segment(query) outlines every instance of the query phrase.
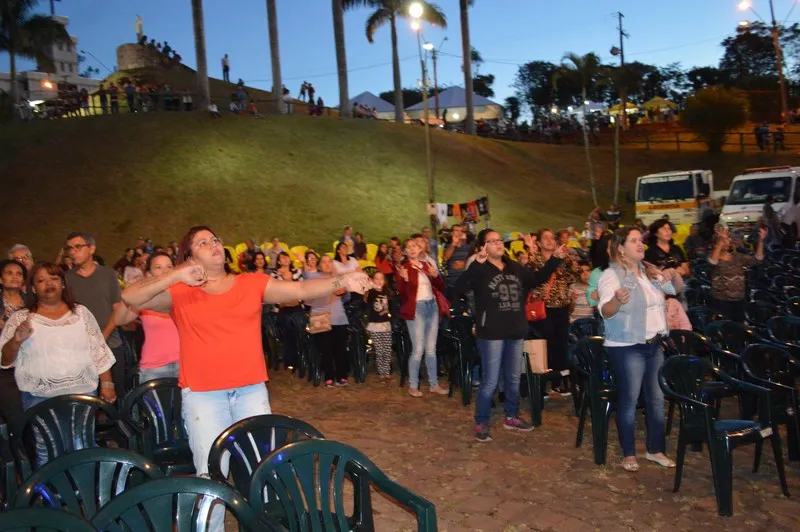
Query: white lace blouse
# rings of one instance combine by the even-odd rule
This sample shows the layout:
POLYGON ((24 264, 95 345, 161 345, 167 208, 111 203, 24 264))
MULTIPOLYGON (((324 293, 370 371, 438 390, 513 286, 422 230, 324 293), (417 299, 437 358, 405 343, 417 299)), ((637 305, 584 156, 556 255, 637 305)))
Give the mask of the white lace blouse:
POLYGON ((0 366, 4 369, 15 366, 15 376, 19 390, 41 397, 51 397, 60 395, 89 393, 97 388, 99 375, 111 368, 116 359, 108 346, 94 317, 88 309, 81 305, 76 305, 74 310, 55 320, 36 314, 32 314, 26 309, 15 312, 9 319, 0 336, 0 350, 13 336, 18 326, 30 317, 33 334, 20 346, 15 362, 9 366, 0 366))

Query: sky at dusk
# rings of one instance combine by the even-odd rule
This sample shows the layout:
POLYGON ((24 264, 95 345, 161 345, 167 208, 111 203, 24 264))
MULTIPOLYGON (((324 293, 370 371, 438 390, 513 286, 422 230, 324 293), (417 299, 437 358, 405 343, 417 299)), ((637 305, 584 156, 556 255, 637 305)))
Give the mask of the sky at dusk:
MULTIPOLYGON (((500 102, 515 91, 511 87, 519 64, 535 59, 559 62, 565 52, 584 53, 594 51, 607 61, 616 61, 608 51, 618 40, 614 12, 623 11, 630 38, 625 42, 626 59, 664 65, 678 60, 685 66, 716 65, 722 52, 719 44, 743 18, 756 19, 752 13, 744 16, 736 10, 737 0, 671 0, 667 2, 644 2, 640 0, 477 0, 470 12, 472 43, 486 60, 480 73, 496 75, 495 100, 500 102)), ((65 0, 56 3, 56 13, 70 17, 69 33, 79 39, 79 47, 91 53, 112 70, 116 63, 116 47, 122 43, 135 41, 134 19, 137 13, 144 18, 144 33, 160 42, 166 41, 181 54, 186 65, 195 66, 190 0, 65 0)), ((312 83, 329 106, 338 101, 335 54, 330 0, 277 0, 283 83, 297 96, 303 79, 312 83)), ((243 78, 248 85, 269 89, 271 72, 265 0, 204 0, 209 75, 221 78, 220 57, 228 52, 231 63, 231 79, 243 78)), ((377 31, 374 45, 367 41, 364 28, 370 10, 362 9, 345 12, 345 25, 350 97, 367 90, 377 93, 392 89, 390 31, 387 26, 377 31)), ((424 38, 438 47, 446 36, 438 66, 440 85, 462 85, 458 0, 440 0, 438 4, 448 17, 448 29, 423 27, 424 38)), ((415 37, 406 20, 398 28, 403 87, 413 86, 421 76, 415 37)), ((776 16, 782 20, 788 16, 795 0, 775 0, 776 16)), ((768 0, 752 0, 753 6, 763 17, 768 15, 768 0)), ((108 72, 90 55, 84 65, 100 67, 102 76, 108 72)), ((8 56, 1 56, 0 71, 8 71, 8 56)), ((32 62, 20 61, 19 70, 35 68, 32 62)), ((791 22, 800 18, 799 8, 790 15, 791 22)), ((40 4, 42 10, 50 10, 46 0, 40 4)))

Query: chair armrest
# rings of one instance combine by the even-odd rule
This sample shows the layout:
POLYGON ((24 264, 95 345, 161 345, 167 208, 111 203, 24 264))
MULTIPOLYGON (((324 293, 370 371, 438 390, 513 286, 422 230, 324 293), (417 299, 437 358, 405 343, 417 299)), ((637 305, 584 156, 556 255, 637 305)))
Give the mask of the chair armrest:
MULTIPOLYGON (((724 349, 716 347, 712 347, 712 350, 715 355, 719 357, 720 360, 723 364, 727 362, 730 366, 734 368, 738 376, 741 374, 743 365, 741 357, 739 355, 724 349)), ((726 370, 729 368, 723 367, 722 370, 726 370)))
POLYGON ((28 456, 22 444, 21 440, 17 439, 13 439, 11 442, 10 448, 15 464, 17 473, 21 481, 23 482, 31 476, 33 468, 28 456))
POLYGON ((711 406, 701 401, 696 400, 676 393, 672 391, 668 391, 664 390, 665 396, 674 399, 679 402, 683 402, 710 411, 711 406))
POLYGON ((0 485, 0 495, 4 495, 0 500, 0 509, 3 505, 10 507, 15 498, 18 487, 15 461, 6 432, 6 438, 0 438, 0 479, 2 482, 0 485))
POLYGON ((123 423, 128 431, 129 435, 130 447, 134 449, 148 459, 152 460, 153 456, 153 451, 149 434, 149 429, 146 424, 146 423, 127 418, 119 424, 123 423))
POLYGON ((407 507, 413 510, 417 516, 419 532, 427 531, 428 532, 437 530, 436 510, 434 504, 381 474, 373 476, 373 481, 374 485, 390 497, 402 505, 407 507))
POLYGON ((719 372, 718 375, 721 380, 739 390, 754 394, 760 396, 769 396, 770 391, 768 388, 746 381, 738 380, 723 372, 719 372))

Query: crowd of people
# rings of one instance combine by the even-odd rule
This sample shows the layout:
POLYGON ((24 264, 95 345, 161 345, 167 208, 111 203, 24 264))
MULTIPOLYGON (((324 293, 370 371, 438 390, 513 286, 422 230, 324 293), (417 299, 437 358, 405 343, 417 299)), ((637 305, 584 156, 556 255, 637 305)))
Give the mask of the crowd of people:
MULTIPOLYGON (((366 274, 361 263, 370 254, 363 235, 347 225, 330 254, 307 249, 298 257, 275 236, 263 249, 249 239, 237 257, 208 226, 193 227, 182 239, 161 247, 142 237, 108 268, 91 234, 71 232, 55 261, 35 262, 29 248, 18 243, 0 265, 1 330, 0 415, 17 421, 24 410, 47 398, 68 393, 95 394, 112 402, 129 390, 134 370, 140 383, 160 377, 176 377, 184 393, 184 413, 198 473, 205 472, 207 451, 217 434, 241 418, 270 411, 261 315, 273 312, 282 330, 295 331, 304 322, 320 353, 325 388, 349 385, 348 331, 354 307, 371 340, 377 374, 383 383, 392 380, 393 320, 402 320, 412 343, 407 367, 409 396, 446 395, 437 366, 437 333, 455 313, 472 315, 481 362, 475 412, 475 437, 482 442, 492 441, 489 420, 493 397, 504 380, 503 425, 507 430, 530 431, 534 427, 519 416, 519 371, 525 338, 545 339, 549 365, 555 373, 546 396, 567 397, 572 389, 571 363, 567 350, 569 324, 576 319, 593 316, 605 321, 605 339, 620 389, 618 427, 627 471, 639 469, 633 449, 634 411, 640 392, 644 393, 648 424, 648 459, 670 468, 675 464, 664 455, 663 397, 654 377, 663 357, 658 340, 670 329, 687 327, 684 279, 691 275, 687 251, 673 243, 673 224, 662 218, 645 229, 640 223, 615 229, 622 215, 614 205, 606 213, 592 212, 582 234, 572 228, 504 236, 488 228, 475 233, 471 224, 443 225, 435 235, 428 226, 402 240, 396 236, 379 244, 366 274), (126 344, 138 353, 138 368, 125 364, 126 344), (236 353, 236 364, 217 364, 220 352, 236 353), (212 416, 193 416, 199 410, 217 412, 212 416), (427 388, 422 387, 424 361, 427 388)), ((727 229, 719 225, 708 242, 693 231, 695 257, 706 257, 712 268, 713 306, 732 320, 743 320, 744 268, 763 259, 768 228, 759 229, 754 248, 735 246, 727 229)), ((295 334, 283 334, 282 364, 292 372, 298 363, 295 334)))

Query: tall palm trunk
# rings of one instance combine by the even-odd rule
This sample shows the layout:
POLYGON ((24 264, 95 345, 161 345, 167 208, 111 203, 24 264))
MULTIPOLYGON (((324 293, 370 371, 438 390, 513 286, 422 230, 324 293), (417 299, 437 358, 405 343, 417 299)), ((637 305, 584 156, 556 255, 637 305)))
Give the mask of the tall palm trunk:
POLYGON ((466 97, 466 119, 465 124, 467 134, 475 134, 475 127, 473 97, 473 83, 471 59, 471 52, 468 5, 468 0, 460 0, 461 36, 462 34, 462 50, 465 93, 466 97))
POLYGON ((395 121, 398 123, 404 123, 404 106, 401 81, 400 67, 398 53, 398 41, 396 25, 396 19, 393 14, 390 18, 391 32, 392 55, 392 59, 395 102, 395 121))
MULTIPOLYGON (((596 185, 591 156, 588 131, 587 108, 585 103, 583 105, 583 123, 582 125, 585 151, 587 162, 591 192, 594 206, 597 207, 598 205, 596 189, 596 185)), ((582 90, 583 103, 587 101, 587 90, 585 85, 582 90)))
MULTIPOLYGON (((17 105, 19 98, 18 91, 16 67, 15 52, 13 45, 9 46, 10 66, 10 80, 11 84, 10 91, 11 101, 13 105, 17 105)), ((13 113, 13 116, 17 116, 19 113, 13 113)), ((12 40, 13 43, 13 37, 12 40)))
POLYGON ((205 38, 203 8, 203 4, 202 0, 191 0, 195 46, 197 71, 197 87, 199 103, 198 108, 200 110, 205 111, 210 103, 210 90, 208 77, 205 38))
POLYGON ((283 86, 281 76, 281 71, 279 47, 276 2, 275 0, 267 0, 267 13, 272 72, 273 84, 272 92, 273 102, 278 113, 282 112, 284 108, 283 97, 283 86))
POLYGON ((342 0, 332 0, 335 44, 339 87, 339 94, 340 116, 348 118, 351 114, 351 110, 349 105, 348 82, 347 64, 345 43, 344 30, 343 9, 342 0))

